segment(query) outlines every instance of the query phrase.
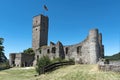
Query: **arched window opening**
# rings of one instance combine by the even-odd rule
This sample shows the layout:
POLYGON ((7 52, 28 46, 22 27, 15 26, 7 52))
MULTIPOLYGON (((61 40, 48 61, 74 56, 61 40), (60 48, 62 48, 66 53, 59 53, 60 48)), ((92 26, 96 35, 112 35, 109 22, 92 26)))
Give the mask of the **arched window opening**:
POLYGON ((68 54, 68 48, 65 48, 66 54, 68 54))
POLYGON ((52 49, 52 53, 56 53, 56 48, 54 46, 52 49))

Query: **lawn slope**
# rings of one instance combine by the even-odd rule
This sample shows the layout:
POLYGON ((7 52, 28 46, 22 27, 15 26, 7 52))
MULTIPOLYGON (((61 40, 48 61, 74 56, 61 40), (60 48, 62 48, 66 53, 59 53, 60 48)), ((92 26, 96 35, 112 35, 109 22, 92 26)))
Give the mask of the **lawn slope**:
POLYGON ((70 66, 64 67, 55 71, 54 71, 51 73, 44 74, 36 78, 39 80, 120 80, 120 74, 119 73, 109 72, 104 72, 100 71, 97 69, 97 65, 74 65, 70 66))
POLYGON ((70 66, 65 66, 52 72, 51 72, 44 74, 41 75, 36 77, 34 76, 36 73, 34 69, 12 69, 1 71, 0 72, 0 80, 120 80, 120 73, 108 72, 104 72, 100 71, 97 69, 97 65, 72 65, 70 66))

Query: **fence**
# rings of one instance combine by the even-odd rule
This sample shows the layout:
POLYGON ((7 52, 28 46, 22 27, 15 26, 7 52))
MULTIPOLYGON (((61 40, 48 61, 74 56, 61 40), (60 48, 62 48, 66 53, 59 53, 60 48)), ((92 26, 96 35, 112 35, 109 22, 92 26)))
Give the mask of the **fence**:
POLYGON ((76 64, 72 61, 67 61, 65 62, 57 62, 43 67, 42 68, 40 71, 40 74, 44 74, 46 72, 52 71, 60 67, 60 66, 67 65, 72 65, 76 64))

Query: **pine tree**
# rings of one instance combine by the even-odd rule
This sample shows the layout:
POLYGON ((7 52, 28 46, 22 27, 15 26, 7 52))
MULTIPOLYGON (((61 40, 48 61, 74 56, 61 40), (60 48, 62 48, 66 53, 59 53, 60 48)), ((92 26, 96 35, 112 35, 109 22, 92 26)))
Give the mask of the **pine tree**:
POLYGON ((5 56, 3 50, 4 52, 4 48, 3 43, 4 39, 2 38, 0 38, 0 62, 2 62, 6 61, 7 58, 5 56))

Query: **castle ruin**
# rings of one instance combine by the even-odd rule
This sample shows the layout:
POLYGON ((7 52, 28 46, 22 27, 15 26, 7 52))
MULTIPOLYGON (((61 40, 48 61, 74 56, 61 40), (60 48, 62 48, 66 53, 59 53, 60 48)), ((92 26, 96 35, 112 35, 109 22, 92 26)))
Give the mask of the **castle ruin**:
MULTIPOLYGON (((64 46, 59 40, 56 44, 52 42, 51 41, 49 47, 48 44, 48 30, 49 20, 48 16, 45 16, 41 14, 40 15, 34 16, 33 20, 32 37, 32 48, 34 51, 35 52, 34 61, 30 57, 26 59, 31 61, 31 64, 35 65, 37 60, 38 59, 42 57, 48 55, 50 59, 59 58, 66 59, 66 60, 70 59, 74 59, 76 63, 83 64, 96 64, 98 62, 99 58, 103 58, 104 56, 104 45, 102 43, 102 35, 103 34, 99 33, 98 29, 92 29, 90 30, 88 35, 85 40, 80 43, 74 45, 64 46)), ((14 61, 18 58, 16 57, 12 58, 12 54, 10 54, 10 62, 11 64, 9 65, 14 65, 12 64, 13 62, 17 64, 22 65, 23 61, 22 60, 18 62, 14 61)), ((28 64, 27 62, 26 64, 28 64)))

